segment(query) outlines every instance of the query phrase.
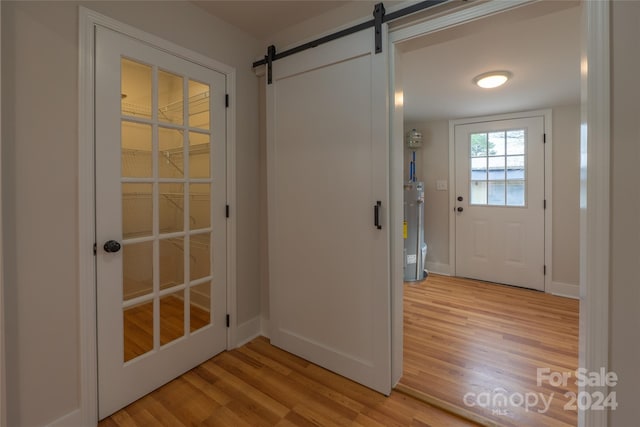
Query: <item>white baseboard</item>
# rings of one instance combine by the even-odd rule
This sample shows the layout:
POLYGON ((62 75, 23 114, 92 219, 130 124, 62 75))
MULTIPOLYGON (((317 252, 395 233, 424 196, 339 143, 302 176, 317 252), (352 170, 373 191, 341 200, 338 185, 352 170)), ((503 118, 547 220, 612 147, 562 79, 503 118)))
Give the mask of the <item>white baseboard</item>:
POLYGON ((428 272, 442 275, 450 276, 451 274, 450 269, 450 265, 436 262, 431 262, 427 261, 426 263, 426 267, 428 272))
POLYGON ((83 427, 81 409, 77 409, 48 424, 47 427, 83 427))
POLYGON ((239 325, 238 324, 236 335, 236 347, 240 347, 245 344, 257 337, 261 335, 261 316, 257 316, 253 318, 239 325))
POLYGON ((579 299, 579 284, 571 284, 553 281, 551 281, 549 288, 545 291, 554 295, 576 299, 579 299))

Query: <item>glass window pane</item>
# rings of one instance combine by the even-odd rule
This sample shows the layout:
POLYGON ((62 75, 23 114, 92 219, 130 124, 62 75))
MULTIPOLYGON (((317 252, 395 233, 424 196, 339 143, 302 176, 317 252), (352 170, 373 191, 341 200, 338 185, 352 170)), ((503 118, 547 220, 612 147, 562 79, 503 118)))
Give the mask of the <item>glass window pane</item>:
POLYGON ((153 301, 149 301, 135 306, 123 309, 123 326, 124 348, 124 362, 128 361, 148 352, 153 349, 153 301))
POLYGON ((508 156, 507 159, 507 180, 521 179, 525 179, 525 156, 508 156))
POLYGON ((184 227, 184 185, 179 183, 161 183, 159 186, 159 221, 160 233, 169 233, 183 231, 184 227))
POLYGON ((489 163, 489 180, 505 180, 505 159, 504 155, 499 157, 491 157, 488 159, 489 163))
POLYGON ((183 131, 169 128, 158 127, 158 137, 159 149, 158 158, 159 178, 184 178, 184 150, 183 152, 184 142, 183 131))
POLYGON ((122 121, 121 128, 121 163, 122 167, 121 171, 122 177, 153 177, 152 164, 152 130, 151 125, 142 124, 126 121, 122 121))
POLYGON ((204 234, 190 235, 190 279, 194 280, 212 275, 211 274, 211 260, 210 245, 211 233, 206 233, 204 234))
POLYGON ((160 344, 163 345, 184 336, 184 291, 180 291, 160 297, 160 344))
POLYGON ((160 269, 160 289, 164 289, 184 283, 184 239, 180 238, 172 238, 160 240, 160 257, 159 261, 160 269))
POLYGON ((189 160, 190 164, 189 175, 192 178, 210 178, 210 135, 196 132, 189 132, 189 160))
POLYGON ((121 59, 121 110, 123 115, 152 119, 152 67, 124 58, 121 59))
POLYGON ((507 155, 514 155, 525 154, 525 133, 524 129, 515 130, 507 131, 506 138, 507 136, 507 155))
POLYGON ((125 244, 123 248, 123 300, 128 300, 148 294, 153 290, 153 241, 133 244, 125 244))
POLYGON ((525 206, 525 181, 507 181, 507 206, 525 206))
POLYGON ((487 180, 487 157, 481 157, 479 158, 471 158, 471 181, 482 180, 487 180))
POLYGON ((122 215, 123 237, 125 239, 152 235, 153 215, 153 204, 152 193, 153 185, 144 183, 124 183, 122 186, 122 215))
POLYGON ((183 124, 183 112, 184 108, 183 89, 183 77, 164 71, 160 70, 158 72, 158 120, 178 124, 183 124))
POLYGON ((209 85, 195 81, 189 79, 189 126, 197 128, 206 129, 210 129, 210 92, 209 85))
POLYGON ((190 223, 191 229, 198 229, 207 228, 211 226, 210 209, 210 203, 211 197, 210 188, 210 184, 204 184, 198 183, 196 184, 190 184, 190 223))
POLYGON ((471 182, 470 187, 470 204, 475 205, 485 205, 487 202, 487 181, 474 181, 476 182, 471 182))
POLYGON ((190 287, 190 331, 192 332, 201 328, 209 324, 211 318, 210 313, 211 301, 210 294, 211 282, 201 284, 190 287))
POLYGON ((505 131, 499 131, 497 132, 492 132, 488 133, 488 154, 491 156, 497 156, 495 155, 501 156, 505 154, 505 131))
POLYGON ((478 157, 487 156, 488 152, 487 151, 487 133, 480 133, 478 134, 470 134, 470 142, 471 146, 470 149, 471 157, 478 157))
POLYGON ((487 205, 500 205, 505 206, 505 181, 493 182, 490 181, 488 184, 488 194, 487 205))

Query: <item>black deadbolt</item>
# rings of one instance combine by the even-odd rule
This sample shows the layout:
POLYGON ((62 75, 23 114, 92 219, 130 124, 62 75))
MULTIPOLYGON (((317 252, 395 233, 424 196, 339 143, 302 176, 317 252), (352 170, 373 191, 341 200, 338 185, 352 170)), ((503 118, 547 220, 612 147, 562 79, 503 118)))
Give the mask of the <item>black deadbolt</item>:
POLYGON ((458 196, 457 199, 459 201, 463 201, 463 197, 462 196, 458 196))

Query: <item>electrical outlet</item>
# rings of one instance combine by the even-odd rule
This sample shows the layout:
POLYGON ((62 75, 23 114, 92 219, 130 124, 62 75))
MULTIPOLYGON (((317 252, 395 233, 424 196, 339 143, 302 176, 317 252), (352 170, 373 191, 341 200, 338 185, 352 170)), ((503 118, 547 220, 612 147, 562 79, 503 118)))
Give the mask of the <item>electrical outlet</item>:
POLYGON ((439 191, 447 191, 448 187, 447 182, 447 180, 437 180, 436 183, 436 190, 439 191))

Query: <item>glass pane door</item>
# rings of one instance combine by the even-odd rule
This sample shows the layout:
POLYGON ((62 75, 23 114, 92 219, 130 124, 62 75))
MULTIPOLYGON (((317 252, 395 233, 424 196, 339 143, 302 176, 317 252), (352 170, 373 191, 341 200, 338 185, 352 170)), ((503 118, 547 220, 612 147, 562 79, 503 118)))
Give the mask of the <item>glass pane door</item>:
POLYGON ((180 73, 123 57, 121 61, 121 186, 123 241, 122 313, 123 319, 124 363, 160 349, 211 325, 212 248, 212 196, 210 109, 210 86, 180 73))
POLYGON ((227 344, 227 221, 224 210, 227 202, 226 139, 227 110, 224 104, 228 78, 216 68, 224 66, 184 50, 178 55, 131 37, 97 26, 95 51, 95 168, 96 274, 99 412, 101 419, 224 350, 227 344))

